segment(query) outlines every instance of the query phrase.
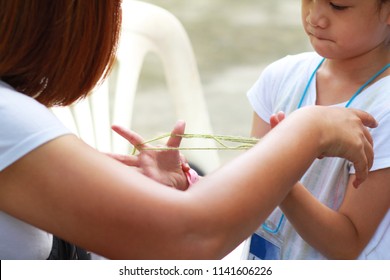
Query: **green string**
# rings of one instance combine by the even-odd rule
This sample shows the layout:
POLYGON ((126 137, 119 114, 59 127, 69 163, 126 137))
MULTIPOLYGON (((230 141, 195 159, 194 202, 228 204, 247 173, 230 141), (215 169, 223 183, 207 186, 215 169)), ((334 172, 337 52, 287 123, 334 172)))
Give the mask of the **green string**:
POLYGON ((252 138, 237 136, 221 135, 199 134, 173 134, 167 133, 146 141, 139 145, 133 147, 132 155, 135 155, 136 151, 149 150, 210 150, 247 150, 254 146, 260 139, 251 137, 252 138), (151 147, 141 148, 142 145, 151 143, 171 136, 174 137, 180 137, 190 139, 207 139, 214 140, 220 146, 214 147, 155 147, 151 147), (241 145, 232 146, 225 143, 226 142, 238 143, 241 145))

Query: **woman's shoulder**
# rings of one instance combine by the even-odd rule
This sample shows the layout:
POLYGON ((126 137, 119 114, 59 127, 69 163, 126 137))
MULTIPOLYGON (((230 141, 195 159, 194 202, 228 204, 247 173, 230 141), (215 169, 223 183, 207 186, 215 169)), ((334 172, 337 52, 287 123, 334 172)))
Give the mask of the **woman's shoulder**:
POLYGON ((17 91, 3 82, 0 82, 0 127, 2 128, 0 131, 0 170, 1 170, 25 154, 42 144, 61 135, 68 134, 69 130, 65 127, 49 109, 32 98, 17 91))
MULTIPOLYGON (((35 115, 40 118, 44 117, 51 118, 53 114, 51 112, 48 108, 40 103, 34 99, 16 90, 9 85, 1 81, 0 82, 0 113, 2 121, 6 121, 8 122, 15 121, 15 122, 24 120, 27 121, 31 120, 35 115)), ((43 122, 46 118, 42 119, 43 122)))
POLYGON ((45 111, 45 106, 44 106, 32 98, 19 92, 13 88, 9 85, 1 81, 0 82, 0 113, 2 118, 6 115, 22 114, 26 114, 34 112, 37 110, 45 111))

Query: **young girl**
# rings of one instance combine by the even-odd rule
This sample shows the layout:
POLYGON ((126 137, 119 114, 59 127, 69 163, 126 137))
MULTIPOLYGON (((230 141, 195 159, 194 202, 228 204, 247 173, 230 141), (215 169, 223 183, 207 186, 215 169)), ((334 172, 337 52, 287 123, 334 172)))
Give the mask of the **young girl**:
MULTIPOLYGON (((390 1, 384 0, 302 0, 302 23, 315 52, 288 56, 270 65, 264 72, 248 93, 248 97, 255 111, 252 132, 253 136, 262 137, 284 117, 273 116, 271 126, 268 122, 273 114, 282 111, 287 115, 302 107, 310 105, 356 108, 367 111, 375 116, 379 123, 379 127, 372 130, 375 154, 374 164, 363 188, 355 189, 352 183, 355 177, 355 171, 349 162, 343 159, 328 158, 316 160, 282 203, 251 238, 249 258, 275 259, 390 259, 390 184, 390 98, 390 44, 390 1)), ((307 143, 314 141, 308 136, 307 143)))

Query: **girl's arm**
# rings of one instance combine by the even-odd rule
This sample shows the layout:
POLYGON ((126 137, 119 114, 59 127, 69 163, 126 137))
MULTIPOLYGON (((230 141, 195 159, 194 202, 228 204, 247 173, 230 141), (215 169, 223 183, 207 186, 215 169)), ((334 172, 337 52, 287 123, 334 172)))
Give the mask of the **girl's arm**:
POLYGON ((390 203, 390 189, 388 185, 390 178, 390 169, 388 168, 368 173, 368 177, 357 190, 353 185, 354 175, 350 178, 345 197, 343 202, 338 210, 332 210, 321 203, 300 183, 294 186, 292 190, 280 206, 285 215, 305 241, 315 248, 329 259, 356 259, 371 239, 380 223, 389 209, 390 203))
MULTIPOLYGON (((297 183, 279 206, 294 227, 304 240, 328 258, 333 259, 354 259, 358 257, 370 240, 387 212, 390 205, 390 188, 387 186, 390 178, 390 168, 368 173, 368 177, 359 189, 356 189, 353 184, 355 178, 354 174, 350 177, 344 201, 338 210, 332 210, 317 200, 301 183, 297 183)), ((270 125, 262 121, 255 113, 252 133, 260 137, 262 131, 266 131, 276 126, 279 122, 283 120, 283 116, 271 116, 270 125)))
POLYGON ((365 169, 372 163, 372 149, 368 132, 364 125, 375 126, 376 122, 367 114, 359 111, 317 107, 308 107, 294 113, 264 137, 258 145, 212 174, 207 176, 185 192, 166 187, 152 180, 90 147, 73 135, 59 137, 37 148, 0 172, 0 210, 105 257, 121 259, 161 259, 165 258, 180 259, 220 258, 232 250, 253 232, 256 228, 285 197, 293 185, 303 174, 315 158, 321 155, 344 157, 354 162, 357 172, 362 180, 366 177, 365 169), (349 127, 348 133, 343 130, 345 126, 349 127), (306 138, 314 140, 308 142, 306 138))

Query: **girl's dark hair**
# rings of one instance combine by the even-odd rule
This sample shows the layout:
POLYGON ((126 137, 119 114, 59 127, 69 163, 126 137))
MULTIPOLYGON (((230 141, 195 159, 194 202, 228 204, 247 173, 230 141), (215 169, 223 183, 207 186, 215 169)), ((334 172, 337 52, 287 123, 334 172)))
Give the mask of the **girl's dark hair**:
POLYGON ((114 62, 116 49, 119 38, 121 25, 121 0, 0 0, 0 79, 9 84, 19 91, 34 98, 46 106, 61 105, 68 105, 85 96, 100 82, 107 76, 114 62))

